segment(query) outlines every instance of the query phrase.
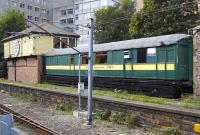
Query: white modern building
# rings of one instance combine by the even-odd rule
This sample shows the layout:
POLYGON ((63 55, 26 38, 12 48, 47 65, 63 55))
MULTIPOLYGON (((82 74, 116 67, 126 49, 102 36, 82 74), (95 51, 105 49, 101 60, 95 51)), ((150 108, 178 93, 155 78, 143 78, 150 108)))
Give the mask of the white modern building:
MULTIPOLYGON (((1 16, 8 10, 15 10, 19 11, 25 15, 27 19, 28 19, 34 22, 38 23, 45 22, 51 20, 52 20, 53 17, 51 12, 50 11, 53 7, 52 8, 53 4, 52 0, 0 0, 0 16, 1 16)), ((28 26, 31 25, 29 22, 28 26)))
POLYGON ((53 13, 53 23, 58 26, 64 28, 70 29, 81 36, 78 41, 78 44, 79 46, 88 45, 88 28, 84 27, 85 25, 86 27, 89 22, 89 18, 94 17, 94 12, 99 9, 105 7, 114 5, 116 3, 112 0, 68 0, 66 4, 66 5, 54 8, 53 13))

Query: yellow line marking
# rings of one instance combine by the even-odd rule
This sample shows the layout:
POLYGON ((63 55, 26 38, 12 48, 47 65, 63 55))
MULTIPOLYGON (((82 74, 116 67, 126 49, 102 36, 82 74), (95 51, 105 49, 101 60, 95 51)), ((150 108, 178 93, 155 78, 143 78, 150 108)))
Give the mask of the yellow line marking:
MULTIPOLYGON (((136 64, 134 65, 125 65, 125 70, 130 71, 155 71, 156 69, 156 64, 136 64)), ((94 65, 93 68, 94 70, 101 71, 106 71, 104 70, 113 71, 120 71, 124 70, 124 69, 123 65, 94 65)), ((79 66, 68 66, 62 65, 56 66, 52 65, 54 66, 46 66, 46 69, 49 70, 79 70, 79 66)), ((166 64, 166 69, 165 68, 165 64, 157 64, 157 70, 161 71, 165 71, 165 70, 171 71, 175 70, 175 65, 173 64, 166 64)), ((88 70, 88 65, 81 65, 81 70, 88 70)))

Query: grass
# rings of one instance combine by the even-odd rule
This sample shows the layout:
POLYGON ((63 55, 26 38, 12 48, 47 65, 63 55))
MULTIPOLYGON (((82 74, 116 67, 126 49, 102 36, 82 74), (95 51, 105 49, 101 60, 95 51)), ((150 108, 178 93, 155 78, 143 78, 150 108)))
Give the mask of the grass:
MULTIPOLYGON (((94 96, 110 98, 123 99, 123 100, 136 101, 148 103, 165 104, 169 104, 179 106, 186 108, 190 108, 199 109, 200 111, 200 100, 193 99, 191 96, 192 95, 184 95, 182 99, 169 99, 156 97, 152 97, 144 95, 140 93, 132 93, 132 94, 125 92, 114 90, 116 91, 106 90, 94 90, 93 93, 94 96)), ((3 79, 0 79, 0 82, 11 84, 28 87, 39 88, 45 89, 47 90, 60 92, 64 93, 68 93, 77 94, 77 88, 73 87, 68 87, 60 86, 49 84, 30 84, 19 82, 11 81, 3 79)), ((83 95, 87 96, 87 91, 86 89, 83 95)), ((19 98, 21 98, 20 96, 19 98)))

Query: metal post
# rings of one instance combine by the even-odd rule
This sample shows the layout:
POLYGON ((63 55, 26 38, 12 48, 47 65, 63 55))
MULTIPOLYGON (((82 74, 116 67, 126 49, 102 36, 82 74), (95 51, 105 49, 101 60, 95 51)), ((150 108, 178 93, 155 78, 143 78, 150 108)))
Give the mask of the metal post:
POLYGON ((90 27, 89 34, 89 50, 88 65, 88 125, 92 125, 92 98, 93 82, 93 20, 94 19, 90 18, 90 22, 89 26, 90 24, 89 29, 90 27))
POLYGON ((78 60, 79 68, 79 74, 78 78, 79 88, 78 87, 79 91, 78 89, 79 100, 78 107, 78 111, 81 111, 81 98, 82 90, 80 89, 81 79, 81 55, 79 52, 79 62, 78 60))

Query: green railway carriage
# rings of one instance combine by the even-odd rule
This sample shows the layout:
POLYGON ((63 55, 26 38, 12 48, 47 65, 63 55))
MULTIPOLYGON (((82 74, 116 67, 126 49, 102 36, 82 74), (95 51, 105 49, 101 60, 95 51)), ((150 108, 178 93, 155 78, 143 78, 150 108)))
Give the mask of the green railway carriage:
MULTIPOLYGON (((144 81, 154 85, 154 88, 149 92, 151 93, 155 91, 155 87, 160 87, 155 85, 155 80, 166 81, 171 84, 181 84, 192 84, 192 74, 193 70, 192 59, 192 39, 188 35, 182 34, 171 34, 173 35, 168 35, 138 39, 116 42, 101 44, 94 45, 94 76, 103 80, 109 79, 115 82, 116 78, 121 85, 128 85, 125 81, 134 84, 135 80, 144 81)), ((63 76, 67 77, 78 76, 78 55, 75 51, 70 48, 64 49, 56 49, 51 52, 47 53, 45 57, 45 63, 46 77, 55 76, 63 76)), ((87 64, 88 60, 87 54, 88 50, 88 46, 82 46, 75 48, 82 53, 81 76, 87 76, 87 72, 88 68, 87 64)), ((132 84, 130 85, 131 89, 134 89, 132 84)), ((115 84, 111 83, 113 89, 115 84)), ((126 89, 127 86, 123 89, 126 89)))

